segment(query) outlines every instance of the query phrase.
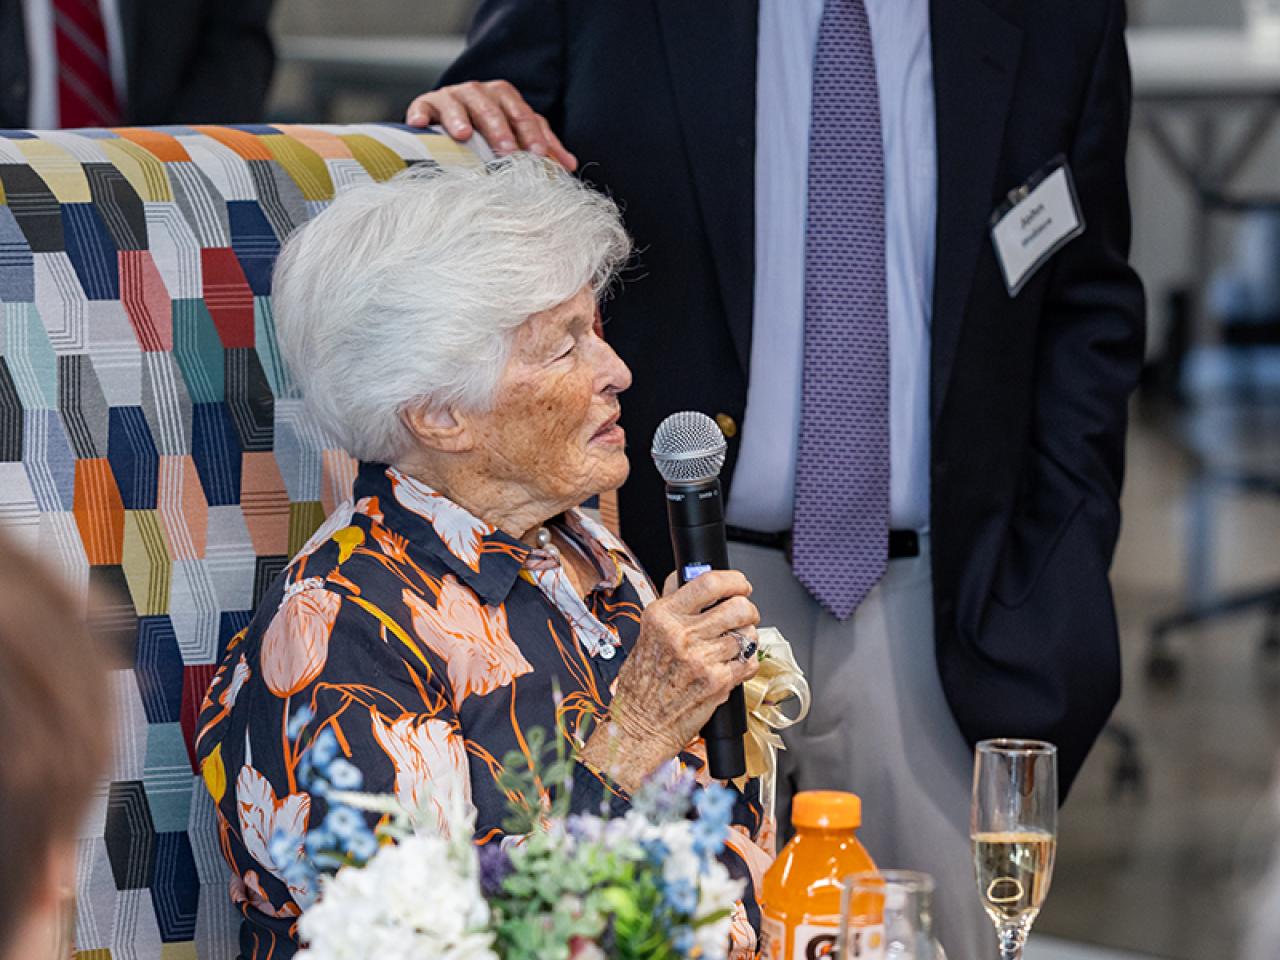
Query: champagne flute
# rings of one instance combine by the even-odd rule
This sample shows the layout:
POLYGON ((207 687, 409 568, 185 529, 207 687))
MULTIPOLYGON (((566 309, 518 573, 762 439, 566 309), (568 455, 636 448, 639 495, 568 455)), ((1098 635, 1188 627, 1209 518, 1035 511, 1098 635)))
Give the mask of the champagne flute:
POLYGON ((1028 933, 1048 893, 1056 851, 1058 789, 1057 772, 1057 748, 1050 743, 1032 740, 1000 739, 979 742, 975 759, 971 821, 971 833, 976 879, 983 905, 995 925, 998 936, 1001 960, 1020 960, 1028 933))

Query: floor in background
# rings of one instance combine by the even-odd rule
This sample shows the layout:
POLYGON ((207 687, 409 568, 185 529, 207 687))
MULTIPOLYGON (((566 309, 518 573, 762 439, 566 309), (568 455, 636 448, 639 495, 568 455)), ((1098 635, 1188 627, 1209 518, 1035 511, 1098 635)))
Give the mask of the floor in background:
POLYGON ((1140 955, 1127 952, 1118 952, 1104 948, 1069 942, 1047 937, 1033 935, 1029 940, 1025 953, 1025 960, 1157 960, 1149 955, 1140 955))
MULTIPOLYGON (((1147 628, 1152 618, 1176 608, 1184 598, 1184 555, 1192 498, 1191 469, 1182 438, 1190 437, 1215 457, 1272 464, 1273 475, 1280 472, 1280 420, 1203 416, 1193 431, 1180 421, 1135 422, 1131 435, 1123 533, 1114 571, 1126 672, 1125 691, 1115 718, 1136 732, 1146 775, 1144 793, 1115 796, 1111 774, 1119 751, 1105 739, 1092 755, 1063 811, 1057 867, 1051 893, 1034 930, 1042 935, 1177 960, 1236 960, 1258 877, 1276 850, 1280 835, 1272 786, 1280 750, 1280 661, 1259 651, 1265 616, 1257 611, 1175 634, 1171 647, 1180 662, 1180 677, 1175 683, 1153 684, 1146 677, 1147 628)), ((1212 568, 1217 588, 1280 582, 1280 495, 1224 491, 1212 497, 1212 568)), ((1026 960, 1066 960, 1087 955, 1030 953, 1026 960)))

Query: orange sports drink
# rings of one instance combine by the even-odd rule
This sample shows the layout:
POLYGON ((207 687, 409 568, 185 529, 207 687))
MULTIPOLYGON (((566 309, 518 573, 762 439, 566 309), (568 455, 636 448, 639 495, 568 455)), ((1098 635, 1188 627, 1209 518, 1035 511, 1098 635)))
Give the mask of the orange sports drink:
POLYGON ((792 806, 792 823, 796 833, 763 878, 761 960, 820 960, 835 955, 840 923, 842 881, 851 874, 877 869, 855 832, 861 825, 861 800, 856 794, 834 791, 808 791, 795 794, 792 806))

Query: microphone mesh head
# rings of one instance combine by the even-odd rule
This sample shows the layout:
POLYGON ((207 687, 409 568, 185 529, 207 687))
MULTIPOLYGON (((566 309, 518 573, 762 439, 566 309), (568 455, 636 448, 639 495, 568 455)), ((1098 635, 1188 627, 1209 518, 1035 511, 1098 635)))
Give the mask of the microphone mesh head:
POLYGON ((668 484, 694 483, 717 478, 724 464, 727 444, 723 433, 712 418, 700 412, 686 411, 672 414, 661 423, 655 432, 651 452, 658 470, 668 484))

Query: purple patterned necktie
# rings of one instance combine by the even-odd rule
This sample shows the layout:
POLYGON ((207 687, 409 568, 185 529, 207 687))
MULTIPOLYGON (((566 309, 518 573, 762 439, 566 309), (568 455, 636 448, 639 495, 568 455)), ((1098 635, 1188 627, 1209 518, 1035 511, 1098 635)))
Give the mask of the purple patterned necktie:
POLYGON ((830 614, 845 620, 880 579, 887 564, 889 504, 889 348, 884 215, 884 167, 879 98, 871 33, 863 0, 826 0, 819 30, 814 67, 808 173, 803 382, 795 492, 793 564, 795 575, 830 614))

